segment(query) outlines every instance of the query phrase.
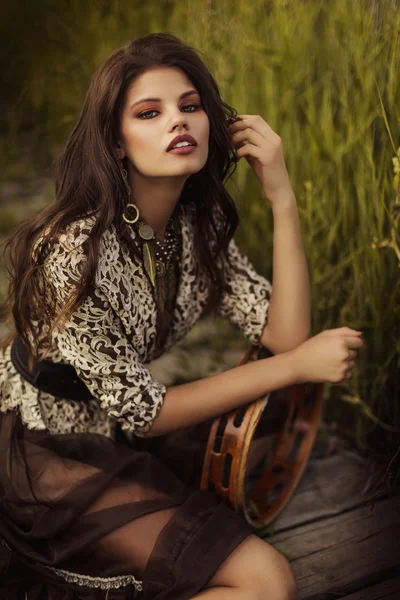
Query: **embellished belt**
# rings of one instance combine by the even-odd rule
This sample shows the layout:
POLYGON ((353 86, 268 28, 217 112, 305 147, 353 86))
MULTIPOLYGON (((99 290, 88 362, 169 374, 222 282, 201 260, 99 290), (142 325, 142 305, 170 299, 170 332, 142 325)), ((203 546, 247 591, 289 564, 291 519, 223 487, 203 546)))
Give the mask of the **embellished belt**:
POLYGON ((83 381, 78 376, 75 369, 72 365, 43 360, 35 363, 31 372, 28 366, 28 353, 21 339, 17 334, 12 344, 11 351, 11 360, 14 366, 21 376, 28 381, 31 385, 40 390, 55 396, 67 399, 81 401, 86 401, 93 398, 93 396, 83 381))

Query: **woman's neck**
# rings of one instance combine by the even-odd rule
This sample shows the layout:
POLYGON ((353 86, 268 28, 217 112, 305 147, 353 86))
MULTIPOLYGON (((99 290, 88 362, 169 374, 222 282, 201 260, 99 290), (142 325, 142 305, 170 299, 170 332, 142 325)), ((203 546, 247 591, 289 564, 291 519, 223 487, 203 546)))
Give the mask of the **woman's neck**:
POLYGON ((129 179, 131 190, 131 202, 137 206, 140 214, 139 218, 151 226, 160 242, 163 243, 166 230, 169 221, 179 201, 184 185, 184 181, 180 178, 173 179, 170 177, 162 179, 158 178, 156 182, 142 177, 139 178, 131 175, 129 179))

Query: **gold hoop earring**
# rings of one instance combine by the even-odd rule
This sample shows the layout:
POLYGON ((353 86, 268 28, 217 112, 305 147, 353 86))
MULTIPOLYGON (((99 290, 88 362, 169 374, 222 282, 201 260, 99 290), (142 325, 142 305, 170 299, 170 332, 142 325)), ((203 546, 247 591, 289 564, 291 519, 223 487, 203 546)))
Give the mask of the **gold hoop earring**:
POLYGON ((127 223, 132 224, 136 223, 139 219, 140 215, 138 207, 134 204, 130 203, 126 205, 126 208, 131 207, 133 207, 136 211, 136 217, 132 220, 128 219, 128 218, 124 212, 122 216, 127 223))

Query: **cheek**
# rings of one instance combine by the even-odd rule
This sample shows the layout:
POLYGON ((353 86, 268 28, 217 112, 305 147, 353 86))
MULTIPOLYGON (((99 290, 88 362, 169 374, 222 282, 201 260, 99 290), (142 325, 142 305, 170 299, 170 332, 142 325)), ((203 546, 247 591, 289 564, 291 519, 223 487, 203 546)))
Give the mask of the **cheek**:
POLYGON ((123 137, 125 141, 127 151, 131 156, 131 157, 138 153, 141 154, 146 154, 146 152, 154 152, 155 146, 160 144, 159 138, 149 125, 141 122, 134 119, 126 120, 122 129, 123 137))
POLYGON ((156 141, 156 136, 153 135, 149 129, 144 131, 139 128, 135 128, 135 130, 131 130, 127 135, 126 138, 129 150, 134 153, 138 151, 143 152, 154 150, 154 146, 156 141))

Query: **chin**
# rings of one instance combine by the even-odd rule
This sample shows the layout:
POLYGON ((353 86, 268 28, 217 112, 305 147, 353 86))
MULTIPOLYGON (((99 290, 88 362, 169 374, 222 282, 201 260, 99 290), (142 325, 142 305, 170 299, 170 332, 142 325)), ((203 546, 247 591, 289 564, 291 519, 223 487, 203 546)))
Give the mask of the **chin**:
POLYGON ((173 172, 169 171, 168 175, 175 176, 173 175, 180 176, 187 178, 194 174, 199 172, 204 166, 203 163, 195 165, 191 164, 190 166, 186 165, 182 165, 182 169, 177 169, 173 172))

